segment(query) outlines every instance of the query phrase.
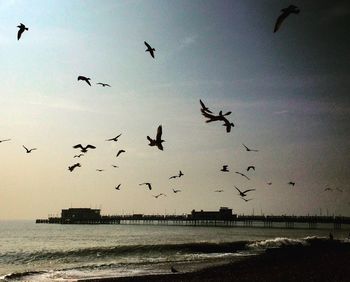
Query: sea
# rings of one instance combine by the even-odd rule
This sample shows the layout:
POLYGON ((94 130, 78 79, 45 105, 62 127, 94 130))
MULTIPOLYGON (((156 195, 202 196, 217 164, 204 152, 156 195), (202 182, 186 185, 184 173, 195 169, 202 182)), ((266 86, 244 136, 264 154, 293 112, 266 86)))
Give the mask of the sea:
POLYGON ((212 266, 240 260, 259 255, 271 248, 282 248, 289 245, 304 247, 314 240, 328 240, 331 231, 335 239, 348 245, 350 228, 339 230, 333 230, 331 226, 321 229, 298 228, 292 229, 275 228, 233 227, 171 226, 147 225, 71 225, 49 224, 36 224, 32 221, 0 221, 0 281, 76 281, 82 279, 91 279, 169 273, 172 266, 181 272, 189 272, 212 266))

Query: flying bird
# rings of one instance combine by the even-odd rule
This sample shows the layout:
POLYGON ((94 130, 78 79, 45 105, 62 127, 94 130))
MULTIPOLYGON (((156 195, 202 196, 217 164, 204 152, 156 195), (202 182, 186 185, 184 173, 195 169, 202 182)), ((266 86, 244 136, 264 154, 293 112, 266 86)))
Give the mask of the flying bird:
POLYGON ((108 139, 105 141, 113 141, 117 142, 119 137, 123 134, 119 134, 119 135, 113 138, 108 139))
POLYGON ((248 180, 249 180, 251 179, 244 174, 240 172, 238 172, 236 171, 235 173, 240 175, 244 177, 248 180))
POLYGON ((79 163, 77 163, 73 165, 68 167, 68 169, 71 173, 76 167, 81 167, 81 164, 79 163))
POLYGON ((84 76, 78 76, 77 80, 80 81, 78 80, 82 80, 85 81, 90 87, 91 85, 91 84, 89 80, 91 80, 91 79, 84 76))
POLYGON ((240 196, 242 197, 246 197, 247 195, 245 194, 251 191, 255 191, 257 189, 250 189, 243 191, 241 191, 238 187, 234 186, 239 193, 240 196))
POLYGON ((17 36, 18 41, 21 37, 22 33, 26 30, 28 31, 28 28, 23 24, 21 22, 19 26, 17 26, 19 29, 17 35, 17 36))
POLYGON ((274 33, 278 31, 282 23, 289 15, 293 13, 294 14, 299 14, 300 10, 297 6, 291 5, 290 6, 281 10, 282 14, 278 17, 276 22, 275 25, 274 29, 274 33))
POLYGON ((112 165, 114 164, 110 165, 115 168, 119 168, 118 167, 117 165, 112 165))
POLYGON ((258 152, 258 150, 248 148, 246 145, 242 144, 244 146, 246 150, 246 151, 251 152, 258 152))
POLYGON ((84 147, 80 144, 78 144, 72 147, 76 149, 79 148, 80 148, 82 153, 86 153, 88 149, 96 149, 96 147, 92 145, 89 144, 84 147))
POLYGON ((0 143, 10 141, 12 139, 3 139, 5 140, 0 140, 0 143))
POLYGON ((126 151, 122 149, 123 150, 119 150, 116 156, 117 158, 121 153, 125 153, 126 151))
POLYGON ((161 193, 157 195, 152 195, 153 197, 157 199, 157 198, 161 196, 165 196, 166 198, 166 195, 162 193, 161 193))
POLYGON ((255 166, 248 166, 247 171, 250 171, 248 170, 253 169, 255 172, 255 166))
POLYGON ((155 49, 150 46, 145 40, 144 43, 146 45, 147 49, 144 51, 147 52, 147 51, 150 52, 150 54, 154 59, 154 55, 155 49))
POLYGON ((184 175, 180 169, 178 177, 182 177, 184 175))
POLYGON ((145 182, 147 183, 142 183, 138 185, 144 185, 148 186, 148 189, 151 190, 152 190, 152 188, 151 183, 145 182))
POLYGON ((179 192, 181 192, 181 190, 172 189, 175 194, 179 192))
POLYGON ((148 139, 150 143, 149 142, 149 146, 157 146, 159 150, 163 150, 162 142, 166 142, 165 141, 161 139, 162 133, 162 125, 158 125, 160 126, 158 127, 157 132, 156 139, 153 139, 148 136, 147 135, 147 139, 148 139))
POLYGON ((96 171, 100 172, 104 171, 104 169, 96 169, 96 171))
POLYGON ((206 123, 209 123, 215 121, 222 121, 225 123, 222 125, 226 127, 226 132, 230 132, 232 127, 234 127, 234 124, 228 120, 225 116, 226 116, 232 113, 230 112, 223 114, 221 110, 218 116, 211 114, 206 111, 202 109, 201 108, 201 112, 204 117, 207 118, 206 123))
POLYGON ((172 176, 168 179, 174 179, 178 177, 178 175, 173 175, 175 176, 172 176))
POLYGON ((289 183, 288 181, 288 185, 295 186, 295 182, 290 181, 289 183))
POLYGON ((110 87, 112 87, 108 84, 106 83, 102 83, 100 82, 95 84, 100 85, 103 87, 107 87, 105 86, 110 87))
POLYGON ((272 185, 272 182, 267 182, 267 185, 272 185))
POLYGON ((242 197, 240 198, 246 202, 253 200, 254 199, 246 199, 242 197))
POLYGON ((200 98, 200 102, 202 109, 201 107, 201 111, 206 111, 204 112, 212 113, 211 109, 210 111, 209 108, 205 106, 205 105, 200 98))
POLYGON ((223 165, 222 169, 219 171, 225 172, 229 172, 228 167, 228 165, 223 165))
POLYGON ((30 153, 34 150, 37 150, 37 148, 27 149, 29 148, 27 148, 23 145, 22 144, 23 147, 26 151, 26 153, 30 153))
POLYGON ((84 154, 80 154, 78 155, 74 155, 74 158, 81 158, 79 157, 84 156, 84 154))
POLYGON ((114 188, 117 190, 121 190, 120 189, 121 184, 120 184, 114 188))
POLYGON ((220 193, 224 191, 225 190, 219 189, 221 190, 217 190, 213 191, 216 192, 220 193))

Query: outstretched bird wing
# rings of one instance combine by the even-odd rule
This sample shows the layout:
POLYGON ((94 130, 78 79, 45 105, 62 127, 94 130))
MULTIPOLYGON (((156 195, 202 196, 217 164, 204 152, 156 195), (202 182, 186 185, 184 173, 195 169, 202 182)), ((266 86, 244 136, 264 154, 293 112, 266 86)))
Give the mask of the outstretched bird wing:
POLYGON ((235 186, 234 186, 239 193, 242 193, 239 188, 238 188, 235 186))
POLYGON ((243 191, 244 194, 250 191, 255 191, 257 189, 250 189, 243 191))
POLYGON ((157 130, 156 141, 159 142, 161 141, 162 129, 162 125, 159 125, 158 129, 157 130))
POLYGON ((85 149, 92 148, 90 149, 95 149, 96 147, 92 145, 88 144, 85 148, 85 149))
POLYGON ((120 154, 125 152, 125 150, 119 150, 117 154, 117 158, 120 154))
POLYGON ((210 111, 209 108, 206 107, 204 103, 203 103, 201 99, 200 98, 200 103, 202 107, 202 110, 207 112, 212 113, 211 109, 210 111))
POLYGON ((152 49, 152 48, 145 40, 144 43, 148 49, 152 49))
POLYGON ((289 14, 289 13, 285 11, 277 18, 274 29, 274 33, 277 32, 280 27, 282 23, 287 17, 289 14))
POLYGON ((73 146, 73 148, 78 148, 83 149, 83 146, 80 144, 76 144, 78 145, 73 146))

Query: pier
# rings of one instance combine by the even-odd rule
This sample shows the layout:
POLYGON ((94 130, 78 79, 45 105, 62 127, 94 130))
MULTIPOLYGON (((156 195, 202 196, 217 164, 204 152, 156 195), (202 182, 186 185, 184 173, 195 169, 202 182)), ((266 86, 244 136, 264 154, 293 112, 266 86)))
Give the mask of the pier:
POLYGON ((35 223, 42 224, 101 224, 142 225, 160 225, 183 226, 196 226, 219 227, 240 227, 283 228, 290 229, 294 228, 313 229, 350 229, 350 217, 336 216, 295 216, 281 215, 277 216, 273 215, 241 215, 233 214, 231 209, 223 207, 218 211, 197 211, 193 210, 191 214, 175 215, 146 215, 142 214, 122 215, 101 215, 99 209, 79 208, 64 209, 61 213, 61 217, 49 217, 46 219, 37 219, 35 223))

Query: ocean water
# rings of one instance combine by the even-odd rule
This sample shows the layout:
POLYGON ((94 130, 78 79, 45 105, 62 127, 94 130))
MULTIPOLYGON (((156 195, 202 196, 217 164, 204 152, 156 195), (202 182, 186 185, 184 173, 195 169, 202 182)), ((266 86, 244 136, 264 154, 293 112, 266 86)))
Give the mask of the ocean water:
POLYGON ((243 259, 249 256, 257 255, 269 248, 279 248, 290 245, 307 245, 312 240, 327 239, 331 230, 335 238, 348 242, 349 229, 332 231, 331 227, 320 230, 306 229, 296 229, 224 227, 213 227, 126 225, 78 225, 36 224, 31 221, 1 221, 0 226, 0 281, 75 281, 79 279, 127 276, 169 273, 171 265, 183 272, 191 271, 212 265, 243 259))

